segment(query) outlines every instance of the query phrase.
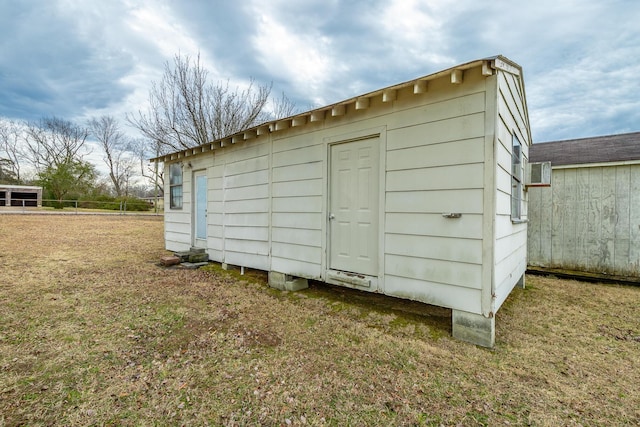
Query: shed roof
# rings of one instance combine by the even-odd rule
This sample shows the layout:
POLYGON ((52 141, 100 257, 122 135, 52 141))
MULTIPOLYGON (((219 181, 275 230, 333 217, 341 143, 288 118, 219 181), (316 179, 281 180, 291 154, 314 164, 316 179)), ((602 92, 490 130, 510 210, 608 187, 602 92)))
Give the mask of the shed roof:
POLYGON ((640 132, 620 134, 586 138, 538 143, 533 144, 529 149, 529 162, 539 162, 550 161, 553 166, 632 161, 640 161, 640 132))
POLYGON ((381 96, 384 103, 395 100, 396 92, 401 89, 413 86, 413 93, 418 94, 426 92, 427 82, 450 74, 452 83, 462 83, 462 73, 466 70, 479 66, 483 67, 482 71, 484 75, 492 75, 497 70, 502 70, 522 77, 522 68, 516 63, 501 55, 497 55, 468 62, 431 74, 351 98, 332 104, 285 118, 276 119, 241 131, 209 143, 152 158, 152 162, 165 162, 192 156, 249 139, 262 135, 323 120, 327 114, 332 116, 345 115, 347 105, 355 105, 356 110, 368 108, 370 98, 381 96))

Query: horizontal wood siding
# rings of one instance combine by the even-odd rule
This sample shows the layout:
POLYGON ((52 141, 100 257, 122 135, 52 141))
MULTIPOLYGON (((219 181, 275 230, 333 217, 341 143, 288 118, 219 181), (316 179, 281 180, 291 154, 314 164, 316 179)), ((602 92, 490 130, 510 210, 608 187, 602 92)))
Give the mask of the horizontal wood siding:
POLYGON ((173 215, 171 221, 165 223, 165 229, 166 231, 184 235, 189 236, 191 231, 191 226, 188 220, 189 216, 187 212, 183 215, 173 215))
POLYGON ((386 253, 394 255, 409 256, 442 261, 450 261, 462 263, 477 264, 481 264, 482 260, 482 250, 481 242, 477 239, 454 238, 434 236, 429 236, 430 245, 424 245, 424 237, 415 235, 391 234, 386 235, 386 253))
POLYGON ((474 313, 480 312, 481 308, 480 303, 480 290, 477 289, 450 285, 423 279, 415 279, 387 274, 385 277, 385 294, 407 299, 425 302, 431 304, 443 307, 447 307, 474 313))
MULTIPOLYGON (((166 207, 164 233, 166 249, 172 251, 182 251, 190 249, 191 245, 191 194, 191 171, 185 167, 183 170, 183 206, 179 209, 170 209, 169 191, 165 191, 165 202, 164 206, 166 207)), ((168 172, 169 168, 167 164, 165 167, 168 172)))
POLYGON ((495 269, 499 270, 495 273, 497 277, 501 277, 504 279, 501 282, 496 284, 496 299, 494 303, 497 310, 507 298, 514 286, 514 276, 517 275, 516 280, 521 277, 522 272, 526 270, 526 245, 521 246, 513 249, 507 260, 505 260, 499 264, 495 269))
MULTIPOLYGON (((397 191, 404 188, 407 191, 430 190, 462 190, 470 188, 482 188, 483 182, 483 164, 479 163, 474 164, 450 166, 441 167, 435 166, 397 171, 389 169, 387 173, 388 191, 397 191)), ((477 143, 481 145, 482 141, 477 143)))
MULTIPOLYGON (((441 189, 435 190, 417 190, 388 192, 386 200, 386 212, 421 213, 431 213, 440 214, 444 212, 455 212, 467 214, 482 214, 483 193, 479 189, 461 188, 454 191, 441 189)), ((407 187, 411 188, 417 181, 407 182, 407 187)))
POLYGON ((385 259, 385 268, 388 273, 396 276, 417 279, 425 279, 434 282, 477 289, 481 288, 479 277, 481 273, 481 265, 462 262, 455 262, 449 259, 445 260, 432 259, 413 256, 386 254, 385 259))
MULTIPOLYGON (((445 218, 440 213, 434 214, 406 213, 386 213, 386 225, 385 229, 387 234, 407 234, 428 237, 432 236, 452 238, 475 239, 482 239, 482 215, 464 215, 458 220, 464 219, 464 221, 455 221, 455 219, 445 218)), ((425 242, 428 240, 421 240, 425 242)))
MULTIPOLYGON (((496 210, 494 237, 494 254, 493 293, 495 297, 493 311, 497 311, 526 269, 526 257, 527 223, 513 223, 511 216, 511 171, 513 134, 517 137, 521 144, 524 158, 528 159, 528 148, 531 142, 529 131, 528 120, 525 109, 524 93, 519 77, 506 72, 499 72, 497 78, 498 86, 497 101, 496 158, 495 172, 496 210)), ((527 194, 523 191, 522 221, 527 219, 527 194)))
POLYGON ((323 175, 325 171, 324 160, 326 153, 326 146, 313 133, 304 137, 299 136, 274 141, 272 160, 273 164, 272 176, 271 223, 272 227, 271 258, 272 270, 308 278, 320 278, 322 259, 322 215, 324 191, 323 175))
POLYGON ((269 258, 269 198, 270 194, 269 175, 269 140, 252 144, 244 143, 233 146, 224 152, 224 170, 222 178, 223 240, 223 256, 226 263, 259 269, 268 270, 270 265, 269 258))
POLYGON ((387 134, 384 258, 385 283, 384 289, 387 294, 469 311, 479 311, 482 264, 482 229, 484 172, 484 115, 485 101, 484 92, 477 91, 429 105, 428 110, 439 113, 426 115, 414 125, 388 129, 387 134), (444 218, 442 213, 462 213, 459 219, 444 218))
POLYGON ((224 223, 223 219, 224 213, 223 209, 224 205, 224 189, 223 185, 224 181, 224 156, 223 152, 215 152, 215 154, 208 154, 214 157, 214 165, 208 169, 208 213, 207 217, 208 225, 208 247, 207 251, 211 260, 219 262, 224 262, 224 223))
POLYGON ((572 168, 566 169, 552 169, 552 187, 530 189, 531 197, 530 202, 529 265, 628 276, 640 276, 640 210, 632 208, 640 205, 640 165, 625 165, 621 166, 572 168))

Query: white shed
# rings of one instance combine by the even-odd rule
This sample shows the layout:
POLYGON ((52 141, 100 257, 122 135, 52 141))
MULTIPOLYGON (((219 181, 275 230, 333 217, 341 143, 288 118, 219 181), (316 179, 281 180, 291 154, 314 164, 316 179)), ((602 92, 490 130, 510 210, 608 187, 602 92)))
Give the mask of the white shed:
POLYGON ((521 67, 504 57, 496 56, 471 62, 287 118, 270 122, 204 145, 159 157, 167 172, 165 199, 165 238, 167 250, 184 251, 194 247, 204 248, 213 261, 269 271, 270 285, 283 289, 300 289, 311 279, 451 308, 453 337, 490 347, 495 343, 495 314, 516 284, 524 285, 527 240, 526 205, 523 177, 531 136, 521 67))

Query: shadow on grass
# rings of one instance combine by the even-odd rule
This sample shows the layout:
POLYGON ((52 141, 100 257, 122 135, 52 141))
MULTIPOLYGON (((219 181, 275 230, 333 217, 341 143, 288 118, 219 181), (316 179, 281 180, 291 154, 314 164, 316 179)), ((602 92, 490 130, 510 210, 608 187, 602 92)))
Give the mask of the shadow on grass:
POLYGON ((366 291, 333 285, 317 281, 309 281, 309 288, 303 291, 307 296, 325 299, 332 303, 342 304, 360 311, 361 317, 365 317, 371 312, 386 315, 393 314, 397 318, 391 323, 400 326, 411 324, 421 324, 428 327, 437 335, 448 335, 451 331, 451 309, 435 306, 420 302, 408 300, 366 291))
MULTIPOLYGON (((451 335, 451 310, 449 309, 424 303, 351 288, 338 286, 315 280, 308 280, 309 288, 294 292, 280 291, 269 287, 269 292, 277 298, 286 298, 294 300, 305 298, 324 300, 330 311, 369 322, 371 327, 382 327, 371 314, 382 316, 394 316, 387 326, 401 328, 412 325, 427 328, 432 339, 451 335)), ((224 271, 218 263, 213 262, 202 269, 233 277, 236 280, 256 283, 268 287, 268 272, 246 268, 243 275, 238 267, 230 265, 224 271)))

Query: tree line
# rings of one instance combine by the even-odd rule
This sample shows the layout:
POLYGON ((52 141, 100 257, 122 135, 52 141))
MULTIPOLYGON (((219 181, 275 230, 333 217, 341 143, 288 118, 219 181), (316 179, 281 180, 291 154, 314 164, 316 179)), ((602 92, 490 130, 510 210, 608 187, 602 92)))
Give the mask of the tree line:
POLYGON ((45 117, 35 121, 20 121, 0 119, 0 184, 29 184, 42 186, 48 198, 61 201, 70 197, 108 194, 120 198, 129 197, 140 188, 134 184, 141 177, 145 183, 145 189, 162 194, 164 183, 162 167, 150 164, 149 159, 167 153, 207 143, 270 120, 294 115, 296 107, 284 94, 276 98, 271 96, 272 84, 259 85, 252 79, 245 88, 230 87, 229 82, 210 82, 199 55, 193 58, 176 54, 171 62, 166 62, 162 80, 151 83, 146 110, 127 114, 124 121, 141 136, 133 137, 126 133, 122 124, 114 116, 106 115, 91 118, 84 123, 78 123, 59 117, 45 117), (107 177, 100 177, 95 165, 87 160, 89 141, 94 141, 100 149, 107 177))

